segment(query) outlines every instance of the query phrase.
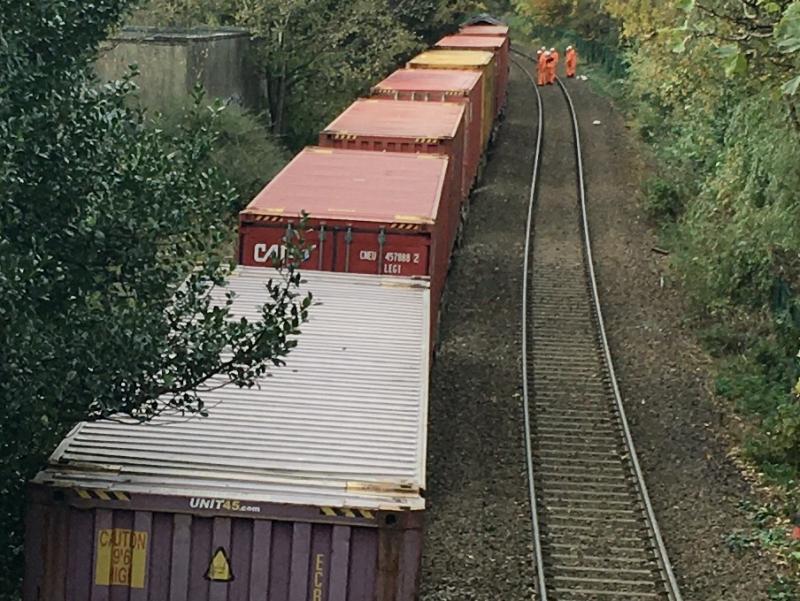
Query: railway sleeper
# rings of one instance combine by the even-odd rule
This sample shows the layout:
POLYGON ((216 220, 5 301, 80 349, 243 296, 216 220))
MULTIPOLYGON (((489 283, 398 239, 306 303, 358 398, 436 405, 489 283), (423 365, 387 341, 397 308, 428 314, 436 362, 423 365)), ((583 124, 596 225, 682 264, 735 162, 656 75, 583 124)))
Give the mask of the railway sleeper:
POLYGON ((610 543, 601 545, 601 541, 595 541, 590 544, 580 544, 576 542, 555 543, 547 541, 544 545, 545 548, 557 550, 562 553, 567 552, 572 554, 579 555, 584 551, 612 557, 618 556, 644 561, 652 561, 653 556, 652 551, 652 547, 642 546, 629 546, 615 545, 610 543))
POLYGON ((547 597, 553 601, 629 601, 637 599, 667 599, 663 593, 649 592, 619 592, 598 590, 590 588, 555 587, 553 591, 556 595, 547 597))
POLYGON ((656 587, 656 583, 651 579, 629 578, 631 579, 581 575, 574 573, 569 574, 565 573, 559 574, 557 573, 550 576, 555 582, 571 582, 590 583, 604 587, 608 587, 609 590, 618 591, 622 590, 627 591, 651 591, 656 587))

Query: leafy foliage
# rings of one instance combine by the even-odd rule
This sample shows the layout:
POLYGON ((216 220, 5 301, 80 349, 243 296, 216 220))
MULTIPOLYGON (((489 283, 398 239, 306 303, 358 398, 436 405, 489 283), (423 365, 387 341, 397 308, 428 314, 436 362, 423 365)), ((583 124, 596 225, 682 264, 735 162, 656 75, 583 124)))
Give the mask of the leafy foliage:
MULTIPOLYGON (((625 52, 628 66, 625 78, 618 80, 621 94, 644 140, 651 145, 658 169, 645 186, 646 208, 664 229, 665 245, 670 247, 674 267, 690 297, 703 340, 719 361, 718 393, 728 398, 756 427, 749 429, 745 450, 769 479, 784 486, 788 508, 800 509, 797 484, 800 473, 800 209, 800 119, 800 0, 739 0, 517 0, 544 27, 579 30, 587 20, 615 24, 585 33, 614 51, 625 52)), ((785 524, 753 534, 733 534, 727 541, 731 549, 755 546, 779 548, 796 574, 800 574, 800 549, 786 537, 785 524)), ((793 581, 777 582, 768 595, 775 599, 796 599, 793 581)))
MULTIPOLYGON (((269 131, 261 117, 235 105, 226 106, 222 111, 198 111, 195 105, 204 103, 202 94, 196 94, 191 103, 172 105, 153 118, 153 125, 174 136, 179 136, 186 130, 195 130, 200 127, 212 128, 216 132, 209 158, 209 167, 215 168, 233 187, 236 194, 231 210, 234 215, 245 206, 265 184, 275 176, 289 160, 289 154, 269 131)), ((236 228, 232 224, 231 231, 236 228)))
POLYGON ((280 365, 307 314, 310 298, 297 296, 298 273, 291 266, 264 293, 265 304, 260 321, 230 321, 229 304, 212 305, 209 293, 224 282, 229 262, 217 249, 229 239, 231 210, 237 195, 217 170, 210 168, 216 147, 215 116, 201 109, 171 134, 153 127, 128 100, 133 87, 131 80, 101 85, 88 69, 99 42, 124 14, 128 2, 121 0, 34 3, 9 0, 0 14, 0 179, 3 183, 0 207, 0 429, 0 483, 0 547, 0 597, 14 598, 19 576, 24 483, 41 467, 44 457, 75 421, 123 413, 145 421, 161 411, 204 413, 202 389, 213 375, 223 375, 233 385, 248 386, 270 366, 280 365))
POLYGON ((406 58, 424 47, 424 42, 457 23, 459 12, 470 5, 470 1, 445 2, 440 0, 353 0, 346 2, 335 0, 267 0, 256 3, 237 0, 151 0, 133 19, 142 24, 189 26, 201 24, 238 25, 251 31, 257 43, 256 60, 263 72, 267 83, 272 131, 294 149, 314 141, 317 132, 353 99, 406 58))

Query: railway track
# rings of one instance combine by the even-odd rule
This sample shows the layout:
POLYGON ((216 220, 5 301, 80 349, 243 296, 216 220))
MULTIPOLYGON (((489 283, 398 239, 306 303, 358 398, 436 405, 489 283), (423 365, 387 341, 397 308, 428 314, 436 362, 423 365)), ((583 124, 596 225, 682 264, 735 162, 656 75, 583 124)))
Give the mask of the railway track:
MULTIPOLYGON (((647 600, 682 601, 655 518, 627 422, 604 327, 592 257, 579 128, 574 106, 567 87, 559 79, 564 105, 549 92, 548 105, 556 119, 563 112, 571 124, 574 147, 573 166, 576 186, 542 193, 538 185, 540 165, 548 159, 544 149, 546 127, 544 102, 529 69, 517 59, 513 62, 526 73, 531 82, 538 107, 539 123, 528 213, 523 300, 523 375, 526 441, 538 601, 626 601, 647 600)), ((569 173, 568 165, 559 165, 559 175, 569 173)), ((525 60, 534 60, 530 56, 514 51, 525 60)))

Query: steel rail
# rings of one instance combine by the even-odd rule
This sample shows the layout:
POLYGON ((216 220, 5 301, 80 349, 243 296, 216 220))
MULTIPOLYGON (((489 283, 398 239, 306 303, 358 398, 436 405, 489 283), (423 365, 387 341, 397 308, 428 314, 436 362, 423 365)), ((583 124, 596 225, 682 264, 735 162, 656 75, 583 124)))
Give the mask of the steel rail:
POLYGON ((589 277, 595 315, 606 366, 612 386, 614 397, 630 460, 635 472, 637 486, 645 506, 648 523, 658 551, 658 558, 670 589, 668 593, 674 601, 683 601, 679 589, 655 515, 633 440, 616 376, 602 312, 594 265, 589 225, 581 142, 579 125, 573 101, 566 87, 559 77, 557 81, 568 104, 572 120, 578 176, 578 189, 580 200, 586 268, 589 277))
POLYGON ((543 104, 536 82, 528 70, 513 57, 512 63, 528 77, 536 96, 538 116, 536 143, 528 203, 523 266, 522 327, 522 371, 523 393, 524 427, 531 518, 537 578, 536 587, 539 601, 547 601, 547 589, 545 581, 544 566, 534 474, 533 456, 530 413, 531 415, 528 366, 528 297, 530 262, 534 209, 542 150, 543 132, 543 104))
MULTIPOLYGON (((569 108, 573 131, 582 233, 584 262, 592 299, 591 306, 599 336, 603 360, 614 397, 614 403, 633 474, 633 482, 644 507, 644 515, 655 550, 655 557, 666 592, 671 601, 683 601, 680 592, 655 515, 638 458, 623 403, 614 367, 602 312, 595 270, 588 219, 587 198, 579 124, 574 104, 567 88, 558 77, 557 81, 569 108)), ((542 545, 539 522, 532 452, 530 409, 532 404, 528 378, 528 296, 533 232, 536 189, 542 147, 543 117, 542 99, 532 74, 514 59, 514 64, 523 70, 535 89, 539 111, 539 121, 536 153, 529 205, 524 261, 522 339, 523 361, 523 392, 525 412, 525 429, 529 484, 534 538, 540 593, 540 599, 547 600, 547 590, 544 571, 542 545)), ((512 48, 512 52, 536 64, 536 58, 512 48)))

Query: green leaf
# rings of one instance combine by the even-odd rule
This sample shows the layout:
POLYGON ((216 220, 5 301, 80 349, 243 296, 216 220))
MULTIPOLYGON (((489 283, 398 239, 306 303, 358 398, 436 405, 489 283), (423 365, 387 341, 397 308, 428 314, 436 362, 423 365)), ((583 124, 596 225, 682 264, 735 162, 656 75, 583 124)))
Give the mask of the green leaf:
POLYGON ((784 53, 791 53, 800 50, 800 2, 794 2, 785 11, 773 34, 778 48, 784 53))
POLYGON ((747 60, 744 54, 739 51, 728 58, 725 64, 725 73, 727 77, 732 77, 743 74, 747 71, 747 60))
POLYGON ((739 53, 740 49, 738 45, 734 44, 728 44, 717 48, 717 53, 722 57, 729 58, 739 53))
POLYGON ((784 83, 781 89, 783 94, 791 96, 796 94, 800 88, 800 75, 799 75, 784 83))

